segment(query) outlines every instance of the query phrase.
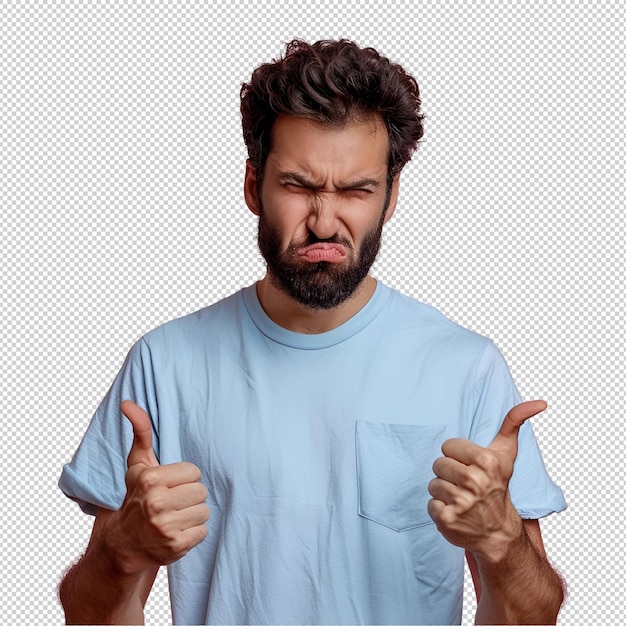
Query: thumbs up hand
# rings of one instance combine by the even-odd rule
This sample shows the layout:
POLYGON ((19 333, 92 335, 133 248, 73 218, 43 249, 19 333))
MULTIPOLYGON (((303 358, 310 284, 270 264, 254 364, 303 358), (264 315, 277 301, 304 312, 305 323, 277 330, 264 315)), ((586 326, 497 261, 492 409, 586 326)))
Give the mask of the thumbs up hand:
POLYGON ((545 402, 539 400, 522 403, 512 408, 505 417, 500 429, 493 441, 485 449, 466 439, 452 439, 445 441, 442 447, 443 456, 435 461, 433 468, 436 477, 429 483, 429 492, 433 498, 428 505, 429 514, 444 537, 453 544, 464 548, 483 558, 496 560, 504 554, 511 541, 519 537, 522 530, 522 522, 511 501, 508 488, 518 450, 518 435, 521 425, 529 418, 543 411, 547 406, 545 402))
POLYGON ((150 418, 145 411, 131 401, 124 401, 120 406, 122 412, 133 426, 134 438, 127 460, 128 470, 126 474, 127 495, 121 507, 110 519, 107 528, 107 545, 114 550, 118 567, 126 574, 137 574, 150 567, 168 564, 178 560, 205 538, 207 533, 206 522, 211 514, 205 502, 207 495, 206 488, 199 482, 200 470, 192 463, 182 462, 160 466, 152 449, 152 434, 150 418))

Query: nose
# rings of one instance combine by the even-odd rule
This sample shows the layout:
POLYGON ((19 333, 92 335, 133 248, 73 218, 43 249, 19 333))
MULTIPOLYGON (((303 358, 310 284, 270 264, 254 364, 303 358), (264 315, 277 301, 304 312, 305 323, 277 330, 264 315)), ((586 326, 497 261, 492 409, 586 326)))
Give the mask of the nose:
POLYGON ((312 233, 320 240, 329 239, 336 235, 339 229, 339 221, 338 217, 339 205, 338 199, 329 194, 318 194, 311 202, 307 222, 307 226, 312 233))

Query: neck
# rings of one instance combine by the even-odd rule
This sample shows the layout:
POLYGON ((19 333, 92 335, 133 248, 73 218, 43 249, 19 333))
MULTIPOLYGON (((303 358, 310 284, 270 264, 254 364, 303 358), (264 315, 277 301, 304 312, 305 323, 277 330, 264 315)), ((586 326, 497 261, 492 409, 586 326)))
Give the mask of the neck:
POLYGON ((331 309, 312 309, 300 304, 274 285, 269 273, 256 286, 258 297, 261 305, 268 317, 277 324, 290 331, 306 334, 317 334, 333 330, 351 318, 365 306, 372 296, 376 288, 376 280, 368 275, 359 286, 353 295, 340 305, 331 309))

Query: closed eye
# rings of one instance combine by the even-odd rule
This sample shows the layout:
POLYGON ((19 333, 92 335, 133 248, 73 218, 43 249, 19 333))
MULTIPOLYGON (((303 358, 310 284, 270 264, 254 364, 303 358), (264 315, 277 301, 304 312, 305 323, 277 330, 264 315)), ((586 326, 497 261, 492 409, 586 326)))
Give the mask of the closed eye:
POLYGON ((294 182, 284 182, 284 187, 290 191, 296 193, 307 193, 316 192, 313 188, 306 185, 294 182))
MULTIPOLYGON (((288 190, 298 193, 304 192, 317 194, 325 191, 319 188, 316 184, 295 173, 287 173, 280 176, 282 184, 288 190)), ((371 179, 366 179, 356 182, 352 185, 341 186, 336 190, 339 194, 344 195, 363 198, 372 194, 379 188, 381 182, 371 179)))
POLYGON ((372 189, 366 188, 349 188, 341 191, 342 195, 355 196, 353 197, 364 198, 374 193, 372 189))

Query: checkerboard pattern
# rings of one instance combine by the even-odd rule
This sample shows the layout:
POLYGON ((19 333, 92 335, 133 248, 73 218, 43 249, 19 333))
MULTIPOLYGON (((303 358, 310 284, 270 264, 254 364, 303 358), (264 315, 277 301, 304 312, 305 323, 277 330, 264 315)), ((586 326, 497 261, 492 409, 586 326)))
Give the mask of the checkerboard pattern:
MULTIPOLYGON (((70 2, 3 2, 0 21, 0 352, 1 358, 0 415, 2 495, 0 548, 5 622, 62 623, 55 587, 63 571, 84 550, 92 522, 55 488, 62 465, 70 459, 92 414, 136 338, 156 325, 209 304, 264 275, 256 248, 256 223, 243 202, 242 185, 245 157, 238 112, 239 87, 257 65, 280 54, 286 40, 346 37, 373 46, 414 73, 420 83, 427 120, 423 144, 403 174, 399 207, 388 227, 374 274, 386 283, 435 306, 456 321, 491 337, 503 352, 525 398, 546 398, 550 410, 533 421, 549 471, 565 492, 571 508, 542 522, 548 554, 568 581, 570 593, 560 624, 621 623, 625 572, 623 457, 625 438, 624 172, 626 134, 623 119, 626 10, 618 2, 368 2, 145 2, 70 2)), ((146 610, 147 624, 171 624, 165 574, 160 574, 146 610)), ((472 624, 475 601, 467 580, 463 624, 472 624)))

